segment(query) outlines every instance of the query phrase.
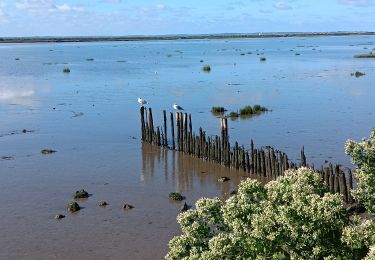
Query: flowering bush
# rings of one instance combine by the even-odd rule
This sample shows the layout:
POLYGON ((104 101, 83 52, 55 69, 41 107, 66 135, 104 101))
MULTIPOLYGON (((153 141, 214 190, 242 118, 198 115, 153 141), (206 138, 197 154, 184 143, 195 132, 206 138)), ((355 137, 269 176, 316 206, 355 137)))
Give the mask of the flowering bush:
POLYGON ((358 217, 351 220, 342 204, 342 199, 339 194, 333 195, 328 192, 317 174, 312 170, 305 168, 300 169, 288 171, 285 176, 280 177, 264 186, 258 181, 249 179, 240 183, 237 194, 223 202, 217 198, 212 199, 204 198, 197 201, 195 208, 182 213, 177 218, 182 230, 182 235, 173 238, 169 244, 170 250, 165 259, 311 259, 361 259, 367 255, 368 260, 375 255, 375 248, 370 246, 375 245, 375 224, 370 220, 362 222, 358 217))
POLYGON ((352 157, 352 162, 357 165, 357 168, 355 174, 358 178, 358 183, 356 189, 352 191, 354 198, 363 203, 370 213, 375 214, 375 129, 373 129, 369 140, 364 139, 358 143, 352 140, 348 140, 345 145, 345 149, 346 153, 352 157))

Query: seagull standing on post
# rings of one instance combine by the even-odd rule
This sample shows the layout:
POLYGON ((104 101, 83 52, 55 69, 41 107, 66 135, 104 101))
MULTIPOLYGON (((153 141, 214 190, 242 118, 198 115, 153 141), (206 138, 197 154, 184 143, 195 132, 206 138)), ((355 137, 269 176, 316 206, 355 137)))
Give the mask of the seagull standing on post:
POLYGON ((183 108, 175 103, 174 102, 173 107, 175 110, 185 110, 183 108))
POLYGON ((147 103, 148 102, 144 99, 140 98, 138 98, 138 103, 142 106, 146 105, 147 103))

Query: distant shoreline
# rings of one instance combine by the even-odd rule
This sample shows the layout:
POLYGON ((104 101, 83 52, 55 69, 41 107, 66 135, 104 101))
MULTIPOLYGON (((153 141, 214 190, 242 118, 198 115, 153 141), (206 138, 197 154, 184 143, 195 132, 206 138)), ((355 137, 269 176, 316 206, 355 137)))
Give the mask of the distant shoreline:
POLYGON ((0 37, 0 43, 48 43, 57 42, 55 43, 64 42, 106 42, 129 41, 146 41, 169 40, 188 40, 211 39, 226 39, 249 38, 272 38, 295 37, 311 37, 336 36, 375 35, 375 32, 327 32, 325 33, 276 33, 254 34, 222 34, 200 35, 182 35, 160 36, 127 36, 105 37, 0 37))

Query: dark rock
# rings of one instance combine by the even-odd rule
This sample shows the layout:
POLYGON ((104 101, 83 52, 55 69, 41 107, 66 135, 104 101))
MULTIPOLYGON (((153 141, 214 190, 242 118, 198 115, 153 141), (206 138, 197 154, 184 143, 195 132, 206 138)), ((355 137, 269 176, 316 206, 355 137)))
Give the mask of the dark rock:
POLYGON ((59 214, 58 213, 55 217, 55 219, 61 219, 65 218, 65 215, 59 214))
POLYGON ((230 178, 225 176, 221 177, 217 180, 220 182, 225 182, 230 180, 230 178))
POLYGON ((27 131, 28 130, 24 129, 23 128, 22 133, 27 133, 27 131))
POLYGON ((180 193, 176 192, 173 192, 169 193, 169 198, 173 200, 180 201, 184 200, 183 199, 183 197, 180 193))
POLYGON ((88 198, 89 196, 88 192, 83 189, 80 190, 75 192, 74 199, 77 199, 88 198))
POLYGON ((130 210, 134 208, 135 207, 129 204, 127 204, 125 203, 123 207, 125 210, 130 210))
POLYGON ((352 215, 354 214, 358 214, 365 213, 367 211, 365 207, 362 203, 357 203, 359 202, 355 203, 346 208, 348 214, 352 215))
POLYGON ((2 156, 1 159, 6 160, 12 160, 15 158, 11 156, 2 156))
POLYGON ((42 152, 41 153, 46 155, 55 153, 57 151, 50 149, 44 149, 40 151, 42 152))
POLYGON ((67 209, 69 212, 75 212, 80 210, 80 207, 77 202, 72 202, 68 204, 67 209))
POLYGON ((183 206, 181 207, 180 211, 183 212, 187 211, 189 208, 186 202, 185 202, 183 206))
POLYGON ((108 205, 109 204, 105 201, 101 201, 99 204, 99 206, 104 207, 108 205))

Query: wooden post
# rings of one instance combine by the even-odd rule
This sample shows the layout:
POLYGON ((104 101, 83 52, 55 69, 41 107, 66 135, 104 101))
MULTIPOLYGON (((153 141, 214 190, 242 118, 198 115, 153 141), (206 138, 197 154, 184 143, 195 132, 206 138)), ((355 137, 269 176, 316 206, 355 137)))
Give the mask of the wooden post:
POLYGON ((306 157, 304 151, 304 147, 303 145, 301 152, 301 166, 306 167, 306 157))
POLYGON ((353 203, 354 201, 353 197, 351 193, 351 192, 353 189, 353 178, 351 170, 349 168, 348 175, 348 182, 349 180, 348 187, 348 201, 349 203, 353 203))
POLYGON ((151 108, 147 109, 149 110, 149 115, 148 113, 149 119, 149 142, 152 143, 153 143, 154 139, 154 128, 153 121, 152 110, 151 108))
POLYGON ((164 131, 163 146, 168 146, 168 139, 167 135, 168 137, 167 130, 167 119, 166 112, 167 111, 163 110, 164 127, 164 131))
POLYGON ((145 141, 146 139, 145 123, 145 119, 144 116, 145 112, 145 108, 143 106, 140 108, 141 120, 142 141, 145 141))
POLYGON ((178 112, 176 112, 176 118, 177 134, 177 150, 180 151, 181 151, 181 132, 180 125, 181 127, 180 123, 181 119, 180 118, 180 113, 178 112))
POLYGON ((173 114, 171 111, 170 115, 171 129, 172 145, 172 149, 175 150, 175 140, 174 127, 174 123, 173 114))
POLYGON ((340 170, 340 185, 341 183, 340 188, 340 192, 343 196, 344 201, 347 202, 348 202, 348 192, 346 180, 345 174, 344 172, 340 170))

